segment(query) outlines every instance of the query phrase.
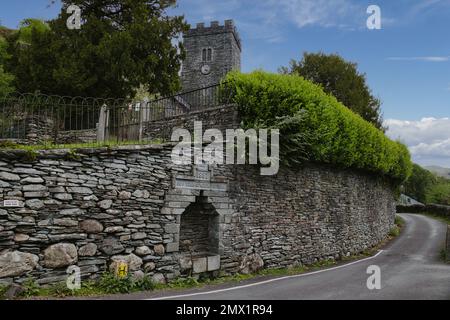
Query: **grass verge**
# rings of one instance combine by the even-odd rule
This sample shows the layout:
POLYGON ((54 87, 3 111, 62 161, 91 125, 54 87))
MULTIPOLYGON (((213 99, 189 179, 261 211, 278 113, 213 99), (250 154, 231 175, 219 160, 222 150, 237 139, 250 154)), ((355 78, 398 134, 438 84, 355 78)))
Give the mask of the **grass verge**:
POLYGON ((427 213, 420 213, 418 214, 422 214, 431 218, 433 218, 449 225, 450 225, 450 217, 446 217, 441 215, 425 212, 427 213))
POLYGON ((446 250, 445 249, 441 249, 440 254, 440 259, 445 262, 445 263, 450 264, 450 257, 448 255, 446 250))
POLYGON ((157 140, 145 141, 123 141, 111 140, 100 143, 96 142, 88 143, 59 144, 55 144, 50 142, 45 142, 41 144, 35 145, 25 145, 19 144, 9 141, 0 141, 0 149, 13 150, 23 150, 32 152, 37 151, 43 150, 66 149, 98 148, 106 147, 109 148, 120 146, 129 145, 138 145, 161 144, 162 140, 155 139, 157 140))
MULTIPOLYGON (((450 217, 446 217, 441 215, 430 213, 420 213, 431 218, 433 218, 442 222, 448 225, 450 225, 450 217)), ((444 248, 440 250, 440 259, 444 262, 448 264, 450 264, 450 257, 448 254, 447 250, 444 248)))

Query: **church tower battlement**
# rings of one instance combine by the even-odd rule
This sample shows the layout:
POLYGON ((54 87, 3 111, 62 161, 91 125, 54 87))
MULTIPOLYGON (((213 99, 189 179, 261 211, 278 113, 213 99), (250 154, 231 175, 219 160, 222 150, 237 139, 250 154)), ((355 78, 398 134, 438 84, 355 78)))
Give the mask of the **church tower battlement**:
POLYGON ((218 21, 212 21, 209 27, 202 23, 198 23, 196 28, 192 28, 183 35, 184 46, 186 50, 186 57, 183 63, 181 75, 182 91, 189 91, 216 84, 220 82, 230 70, 241 70, 241 55, 242 47, 240 38, 233 20, 226 20, 224 25, 220 25, 218 21))

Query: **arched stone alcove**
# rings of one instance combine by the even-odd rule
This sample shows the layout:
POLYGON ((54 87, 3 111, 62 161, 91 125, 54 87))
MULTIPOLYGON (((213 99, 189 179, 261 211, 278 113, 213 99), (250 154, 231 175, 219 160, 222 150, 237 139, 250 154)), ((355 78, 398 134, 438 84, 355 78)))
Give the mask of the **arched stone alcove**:
POLYGON ((204 196, 197 196, 195 202, 189 205, 181 216, 179 240, 180 244, 180 253, 185 255, 200 256, 219 255, 219 215, 212 203, 208 203, 208 198, 204 196))
POLYGON ((223 245, 222 241, 224 225, 230 222, 233 209, 227 191, 228 185, 225 179, 218 177, 212 177, 212 170, 200 170, 196 167, 193 176, 176 175, 173 179, 172 189, 166 195, 161 214, 166 215, 169 222, 165 226, 165 234, 174 240, 166 244, 166 254, 174 253, 179 259, 181 273, 189 274, 197 274, 212 271, 220 270, 220 256, 223 251, 223 245))

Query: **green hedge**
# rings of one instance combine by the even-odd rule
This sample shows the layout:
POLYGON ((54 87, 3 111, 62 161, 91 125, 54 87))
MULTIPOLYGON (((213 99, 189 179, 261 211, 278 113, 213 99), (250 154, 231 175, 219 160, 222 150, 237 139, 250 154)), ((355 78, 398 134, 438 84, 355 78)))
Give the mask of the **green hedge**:
MULTIPOLYGON (((322 88, 296 75, 284 75, 267 73, 262 71, 258 71, 248 74, 236 72, 229 73, 225 80, 227 88, 233 91, 234 101, 238 106, 244 128, 258 128, 262 127, 275 128, 280 124, 280 142, 284 134, 294 138, 295 133, 301 134, 303 144, 298 153, 292 151, 286 152, 289 147, 289 143, 281 143, 281 157, 285 156, 284 162, 293 164, 303 160, 331 164, 346 168, 357 168, 388 176, 401 183, 410 175, 412 168, 409 151, 403 144, 391 140, 382 132, 340 103, 332 96, 325 93, 322 88), (302 121, 289 121, 289 119, 298 119, 302 121), (284 127, 286 123, 290 124, 284 127)), ((294 144, 299 144, 297 139, 294 144)))

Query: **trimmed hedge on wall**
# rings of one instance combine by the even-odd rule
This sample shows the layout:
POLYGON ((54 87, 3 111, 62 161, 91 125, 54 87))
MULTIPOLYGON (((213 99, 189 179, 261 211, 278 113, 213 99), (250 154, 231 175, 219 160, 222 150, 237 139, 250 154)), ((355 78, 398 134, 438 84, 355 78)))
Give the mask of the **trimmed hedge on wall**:
POLYGON ((275 128, 280 124, 280 141, 286 135, 294 136, 296 140, 291 143, 299 145, 298 138, 303 139, 302 148, 297 152, 290 150, 286 152, 286 144, 281 143, 281 157, 289 157, 281 161, 293 163, 305 160, 336 165, 346 168, 354 168, 361 169, 390 177, 400 184, 411 174, 412 164, 408 149, 401 143, 392 141, 379 130, 343 105, 332 96, 325 93, 321 87, 295 75, 282 75, 257 71, 249 74, 234 72, 229 73, 226 79, 227 88, 233 91, 234 101, 238 106, 244 128, 275 128))

